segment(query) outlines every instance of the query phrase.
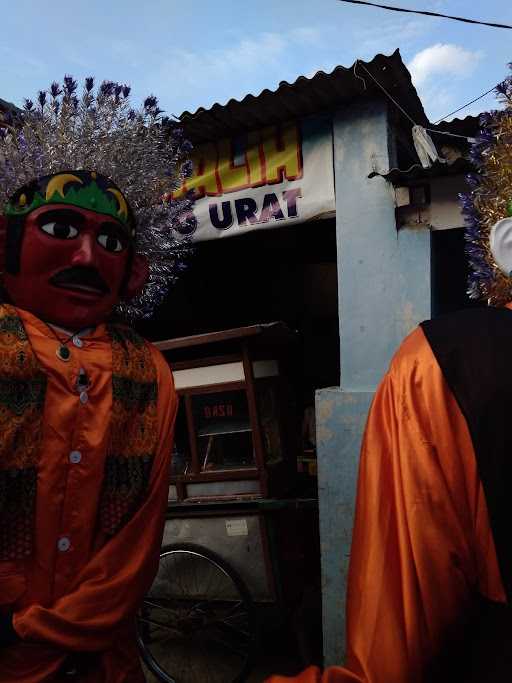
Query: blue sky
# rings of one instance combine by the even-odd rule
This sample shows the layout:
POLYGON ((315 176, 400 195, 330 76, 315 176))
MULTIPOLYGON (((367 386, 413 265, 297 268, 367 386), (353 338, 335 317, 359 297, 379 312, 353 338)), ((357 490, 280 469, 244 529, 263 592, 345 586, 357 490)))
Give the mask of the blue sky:
MULTIPOLYGON (((89 75, 131 84, 135 105, 148 94, 154 93, 167 113, 174 114, 253 93, 276 88, 281 80, 293 81, 300 75, 312 75, 319 69, 330 71, 338 64, 349 66, 356 58, 371 59, 378 51, 388 54, 398 47, 411 72, 430 119, 434 121, 493 86, 507 74, 507 63, 512 61, 512 31, 466 25, 461 23, 344 4, 333 0, 190 0, 186 3, 170 0, 92 0, 76 3, 53 0, 43 4, 28 0, 3 1, 2 24, 0 98, 19 104, 68 72, 80 79, 89 75)), ((466 0, 387 0, 386 4, 423 9, 512 24, 512 2, 508 0, 488 0, 477 5, 466 0)), ((490 96, 463 111, 461 117, 494 107, 495 100, 490 96)))

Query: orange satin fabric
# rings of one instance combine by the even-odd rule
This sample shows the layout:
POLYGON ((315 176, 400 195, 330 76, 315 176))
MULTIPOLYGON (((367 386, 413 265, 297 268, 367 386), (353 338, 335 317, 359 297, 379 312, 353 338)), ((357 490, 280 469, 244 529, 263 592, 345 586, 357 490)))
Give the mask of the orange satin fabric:
POLYGON ((0 650, 0 683, 51 681, 68 651, 101 652, 101 666, 90 678, 90 683, 139 683, 144 681, 134 641, 133 618, 137 606, 150 585, 157 567, 167 501, 173 429, 177 406, 177 400, 169 367, 158 351, 152 347, 158 382, 158 446, 151 475, 149 495, 132 519, 110 540, 96 529, 98 503, 102 484, 112 402, 111 379, 112 358, 111 345, 104 325, 84 338, 82 349, 68 342, 72 360, 64 362, 56 357, 58 342, 43 323, 27 312, 19 311, 33 347, 48 380, 38 478, 35 554, 28 562, 0 563, 0 604, 14 608, 14 627, 24 642, 0 650), (80 367, 84 369, 90 381, 87 403, 79 401, 76 382, 80 367), (59 551, 57 543, 64 535, 72 543, 68 551, 59 551), (70 461, 71 451, 79 451, 82 459, 77 464, 70 461))
POLYGON ((483 596, 495 601, 506 602, 498 566, 483 489, 477 473, 477 463, 466 423, 421 330, 417 328, 401 345, 376 393, 369 415, 362 446, 347 596, 347 666, 329 668, 322 674, 314 667, 293 678, 271 677, 268 683, 282 683, 293 680, 300 683, 424 683, 424 663, 439 650, 445 631, 465 609, 471 588, 476 586, 483 596))

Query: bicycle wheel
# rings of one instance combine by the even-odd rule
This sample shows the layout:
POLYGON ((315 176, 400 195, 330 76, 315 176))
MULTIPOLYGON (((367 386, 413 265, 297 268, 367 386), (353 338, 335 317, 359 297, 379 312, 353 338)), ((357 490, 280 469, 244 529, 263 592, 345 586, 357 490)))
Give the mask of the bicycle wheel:
POLYGON ((250 595, 242 579, 229 565, 213 552, 192 544, 174 544, 162 548, 158 573, 138 615, 138 639, 143 659, 149 669, 161 680, 167 683, 240 683, 246 679, 256 644, 256 628, 250 595))

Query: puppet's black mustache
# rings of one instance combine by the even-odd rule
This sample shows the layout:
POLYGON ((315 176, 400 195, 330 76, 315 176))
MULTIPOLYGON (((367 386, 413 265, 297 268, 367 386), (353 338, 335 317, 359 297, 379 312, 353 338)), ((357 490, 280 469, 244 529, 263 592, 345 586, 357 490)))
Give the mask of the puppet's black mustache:
POLYGON ((51 283, 58 286, 81 285, 97 289, 103 293, 109 293, 109 288, 96 269, 91 268, 76 266, 61 271, 51 278, 51 283))

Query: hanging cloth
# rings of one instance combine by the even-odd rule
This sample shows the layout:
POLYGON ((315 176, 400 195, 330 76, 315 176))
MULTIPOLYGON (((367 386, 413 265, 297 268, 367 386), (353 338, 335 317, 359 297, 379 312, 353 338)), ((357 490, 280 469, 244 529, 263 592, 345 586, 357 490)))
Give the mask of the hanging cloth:
POLYGON ((425 168, 430 168, 433 162, 447 163, 445 159, 439 156, 434 144, 426 129, 416 124, 412 129, 412 133, 414 145, 422 166, 425 168))

